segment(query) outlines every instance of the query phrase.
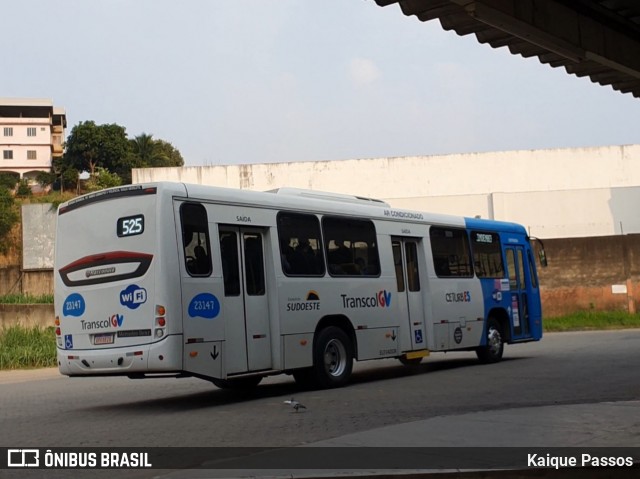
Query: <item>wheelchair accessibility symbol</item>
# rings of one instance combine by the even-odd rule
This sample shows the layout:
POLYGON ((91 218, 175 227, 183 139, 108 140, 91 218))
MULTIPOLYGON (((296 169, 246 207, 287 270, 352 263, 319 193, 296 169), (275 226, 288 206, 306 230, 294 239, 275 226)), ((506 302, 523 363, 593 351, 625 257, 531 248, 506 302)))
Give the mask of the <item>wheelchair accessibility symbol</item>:
POLYGON ((65 338, 65 349, 73 349, 73 342, 72 335, 65 335, 64 340, 65 338))
POLYGON ((418 344, 422 343, 423 341, 423 337, 422 330, 420 329, 417 330, 416 329, 414 333, 415 337, 415 343, 418 344))

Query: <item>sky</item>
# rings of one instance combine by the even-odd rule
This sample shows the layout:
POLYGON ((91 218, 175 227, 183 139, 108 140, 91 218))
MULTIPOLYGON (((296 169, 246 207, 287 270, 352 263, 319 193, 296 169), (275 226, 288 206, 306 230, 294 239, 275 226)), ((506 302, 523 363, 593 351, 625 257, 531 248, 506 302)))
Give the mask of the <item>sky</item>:
POLYGON ((82 120, 123 125, 131 138, 144 132, 171 143, 181 152, 188 166, 435 155, 474 152, 631 144, 640 142, 640 100, 540 63, 536 58, 527 59, 478 43, 474 36, 460 36, 442 29, 437 20, 425 23, 404 15, 397 4, 382 8, 368 0, 42 0, 7 1, 2 7, 0 97, 47 98, 67 111, 68 132, 82 120))

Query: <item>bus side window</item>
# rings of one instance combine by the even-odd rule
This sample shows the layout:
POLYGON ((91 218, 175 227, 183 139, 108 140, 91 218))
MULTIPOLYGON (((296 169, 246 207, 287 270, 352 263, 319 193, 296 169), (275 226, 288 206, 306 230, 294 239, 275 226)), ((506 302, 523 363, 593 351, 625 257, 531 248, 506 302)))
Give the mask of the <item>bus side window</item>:
POLYGON ((414 292, 420 291, 420 282, 418 264, 418 260, 417 243, 413 242, 405 242, 405 251, 407 267, 407 279, 409 291, 414 292))
POLYGON ((240 293, 240 284, 237 236, 236 232, 220 231, 220 246, 224 286, 224 292, 225 296, 238 296, 240 293))
POLYGON ((325 216, 322 221, 323 236, 325 240, 325 251, 328 263, 329 275, 334 276, 355 276, 359 275, 377 277, 380 273, 380 266, 376 240, 376 234, 375 227, 371 221, 347 218, 325 216))
POLYGON ((466 231, 462 229, 454 228, 447 228, 432 226, 429 231, 431 243, 431 247, 435 272, 438 277, 473 277, 473 268, 471 263, 469 243, 466 231))
POLYGON ((499 235, 496 233, 489 232, 471 231, 471 241, 476 275, 480 278, 504 278, 505 273, 502 255, 502 249, 499 235))
POLYGON ((397 285, 398 292, 405 292, 404 277, 402 258, 401 243, 398 241, 392 241, 392 247, 394 262, 397 285))
POLYGON ((208 230, 208 222, 206 210, 201 204, 191 203, 183 203, 180 208, 180 214, 185 262, 187 271, 192 276, 209 276, 212 271, 212 267, 210 251, 210 244, 208 230))
POLYGON ((515 253, 512 248, 507 248, 506 252, 507 262, 508 276, 509 278, 510 290, 514 291, 520 289, 520 287, 516 271, 516 262, 515 253))
POLYGON ((277 222, 282 272, 288 276, 323 276, 325 272, 319 221, 315 215, 283 212, 277 214, 277 222))
POLYGON ((259 234, 251 233, 245 233, 244 238, 245 266, 246 289, 247 295, 259 296, 265 294, 265 282, 263 256, 262 238, 259 234))

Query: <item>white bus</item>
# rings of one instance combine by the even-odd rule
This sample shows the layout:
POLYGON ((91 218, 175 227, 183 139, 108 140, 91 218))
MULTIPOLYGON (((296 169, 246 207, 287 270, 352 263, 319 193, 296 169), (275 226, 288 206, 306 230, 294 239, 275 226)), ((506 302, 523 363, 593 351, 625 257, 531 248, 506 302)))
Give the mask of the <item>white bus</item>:
POLYGON ((542 333, 540 295, 532 246, 524 228, 517 224, 399 210, 379 200, 293 189, 258 192, 165 182, 114 188, 78 197, 58 207, 55 265, 55 304, 58 362, 61 373, 70 376, 123 375, 135 378, 158 376, 193 376, 208 380, 220 387, 255 387, 265 375, 291 373, 300 384, 334 388, 348 382, 354 360, 397 358, 408 364, 416 364, 433 351, 476 351, 481 361, 494 362, 502 359, 504 344, 540 340, 542 333))

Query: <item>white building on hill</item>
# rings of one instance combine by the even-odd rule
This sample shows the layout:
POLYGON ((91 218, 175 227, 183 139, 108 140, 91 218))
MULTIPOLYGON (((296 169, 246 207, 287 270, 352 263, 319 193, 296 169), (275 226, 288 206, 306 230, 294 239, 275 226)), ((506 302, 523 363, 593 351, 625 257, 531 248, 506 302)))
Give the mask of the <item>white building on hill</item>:
POLYGON ((18 174, 20 178, 34 179, 39 171, 50 171, 53 159, 62 155, 66 124, 66 114, 62 108, 54 107, 51 100, 39 99, 0 98, 0 172, 9 172, 18 174))

